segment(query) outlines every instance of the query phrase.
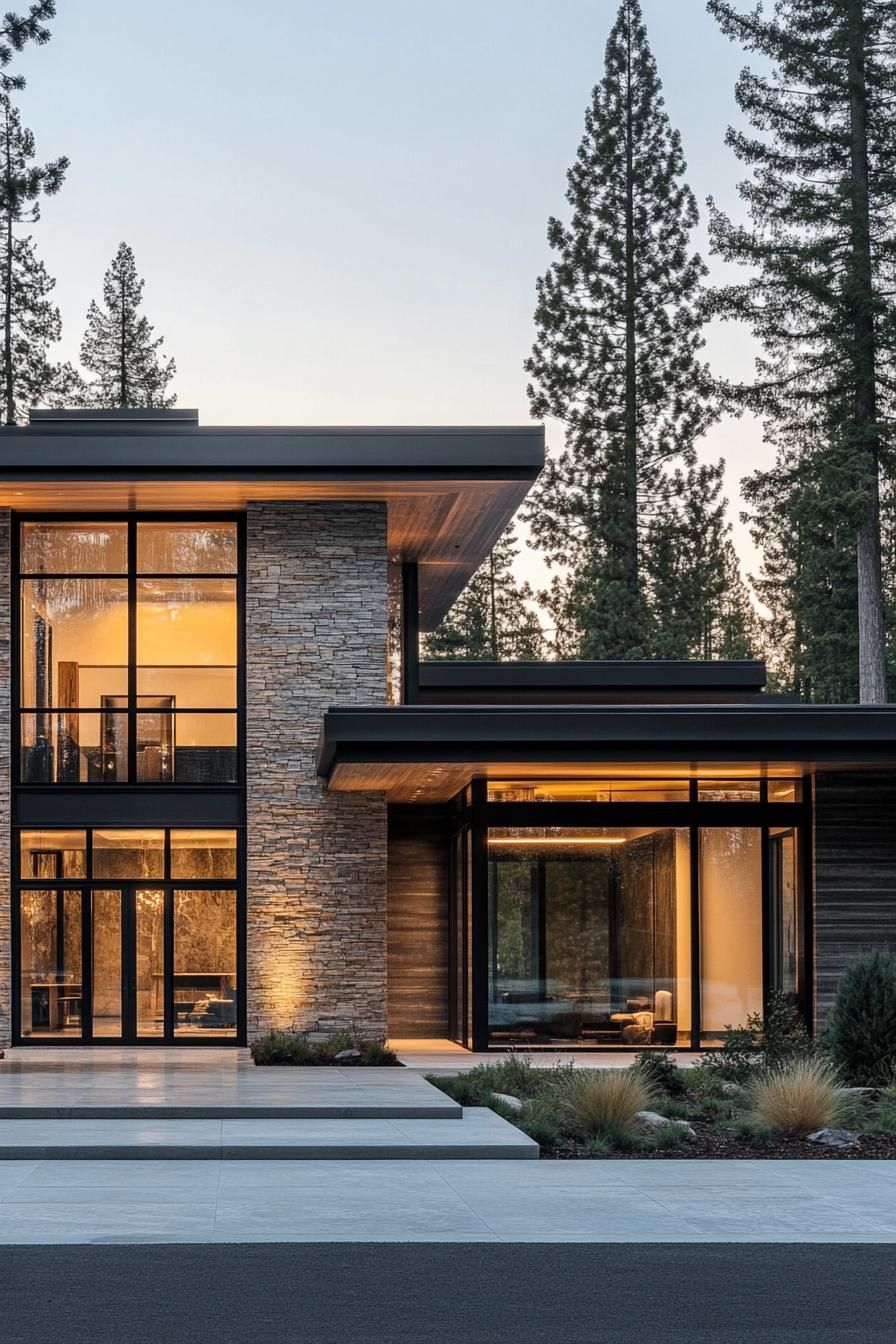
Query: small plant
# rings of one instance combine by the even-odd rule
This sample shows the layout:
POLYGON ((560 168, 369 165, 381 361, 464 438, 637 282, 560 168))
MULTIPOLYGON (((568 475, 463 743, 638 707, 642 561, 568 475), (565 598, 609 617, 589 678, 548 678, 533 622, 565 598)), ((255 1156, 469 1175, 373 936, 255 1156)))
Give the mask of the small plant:
POLYGON ((833 1061, 850 1084, 861 1086, 873 1086, 887 1083, 896 1067, 896 956, 887 950, 879 949, 858 957, 845 968, 837 987, 835 1002, 824 1028, 824 1041, 833 1061))
POLYGON ((561 1133, 555 1107, 544 1099, 536 1098, 524 1101, 521 1111, 507 1118, 543 1148, 553 1148, 560 1142, 561 1133))
POLYGON ((841 1125, 850 1115, 851 1101, 843 1092, 836 1072, 831 1065, 820 1059, 794 1061, 768 1073, 752 1086, 751 1095, 754 1113, 759 1122, 776 1132, 804 1136, 812 1131, 841 1125))
POLYGON ((632 1069, 646 1081, 654 1093, 663 1094, 668 1097, 682 1097, 686 1094, 687 1088, 684 1072, 677 1064, 673 1056, 667 1051, 648 1050, 637 1053, 632 1069))
POLYGON ((737 1136, 748 1140, 759 1145, 765 1145, 773 1138, 774 1132, 768 1125, 763 1124, 756 1116, 740 1115, 735 1117, 728 1129, 737 1136))
POLYGON ((250 1053, 255 1065, 303 1065, 314 1064, 318 1062, 311 1047, 303 1036, 293 1033, 273 1030, 250 1044, 250 1053))
POLYGON ((558 1110, 565 1129, 576 1138, 588 1139, 596 1135, 612 1136, 615 1144, 621 1134, 631 1130, 637 1112, 649 1108, 654 1096, 653 1091, 643 1077, 633 1069, 610 1069, 597 1071, 575 1070, 558 1092, 558 1110))
POLYGON ((776 1068, 792 1060, 812 1058, 817 1054, 817 1045, 809 1035, 798 1011, 786 995, 772 991, 764 1014, 750 1013, 743 1025, 725 1027, 726 1036, 720 1048, 701 1062, 699 1068, 715 1074, 722 1080, 744 1086, 760 1071, 776 1068))
POLYGON ((387 1047, 384 1041, 364 1038, 351 1031, 335 1032, 323 1041, 310 1042, 306 1034, 295 1032, 272 1031, 250 1044, 250 1053, 255 1065, 343 1066, 348 1065, 401 1067, 397 1055, 387 1047), (339 1055, 349 1051, 347 1058, 339 1059, 339 1055))
POLYGON ((668 1125, 657 1129, 650 1137, 650 1143, 653 1148, 660 1150, 670 1150, 680 1148, 686 1141, 686 1132, 682 1126, 676 1125, 668 1125))

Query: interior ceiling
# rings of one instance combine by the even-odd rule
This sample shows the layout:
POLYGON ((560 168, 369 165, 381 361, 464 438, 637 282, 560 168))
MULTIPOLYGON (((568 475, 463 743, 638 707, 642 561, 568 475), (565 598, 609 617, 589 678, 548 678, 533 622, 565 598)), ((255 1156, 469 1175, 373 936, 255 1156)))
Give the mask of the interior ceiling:
POLYGON ((44 479, 0 481, 0 508, 50 513, 83 508, 85 513, 200 510, 243 511, 251 500, 350 500, 388 503, 388 546, 391 560, 418 561, 421 629, 431 629, 438 622, 491 549, 527 493, 529 482, 516 480, 426 480, 323 480, 143 479, 64 479, 49 475, 44 479))
POLYGON ((385 791, 391 803, 445 802, 453 797, 475 777, 509 781, 561 779, 596 780, 650 779, 660 780, 700 778, 733 780, 763 776, 788 777, 800 776, 810 768, 805 762, 783 761, 756 763, 684 762, 625 765, 617 763, 519 763, 480 762, 423 765, 418 763, 337 763, 330 777, 329 788, 337 792, 385 791))

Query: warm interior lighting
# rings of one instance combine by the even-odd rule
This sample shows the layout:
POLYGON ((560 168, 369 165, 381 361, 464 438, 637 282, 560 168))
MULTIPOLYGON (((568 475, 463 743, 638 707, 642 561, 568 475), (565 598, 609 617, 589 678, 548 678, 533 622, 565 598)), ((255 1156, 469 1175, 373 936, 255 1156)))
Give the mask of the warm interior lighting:
POLYGON ((620 845, 625 843, 625 837, 554 837, 520 838, 507 837, 493 838, 489 837, 489 846, 505 845, 510 846, 573 846, 604 845, 620 845))

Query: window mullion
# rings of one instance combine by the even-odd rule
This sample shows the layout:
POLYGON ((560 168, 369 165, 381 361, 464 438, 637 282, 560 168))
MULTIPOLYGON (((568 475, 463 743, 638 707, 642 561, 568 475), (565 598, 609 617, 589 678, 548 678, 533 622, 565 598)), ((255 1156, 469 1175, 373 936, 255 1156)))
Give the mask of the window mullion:
POLYGON ((136 565, 137 547, 136 518, 132 517, 128 521, 128 537, 127 541, 128 563, 128 724, 128 781, 133 785, 137 780, 137 717, 136 713, 137 699, 137 588, 136 565))

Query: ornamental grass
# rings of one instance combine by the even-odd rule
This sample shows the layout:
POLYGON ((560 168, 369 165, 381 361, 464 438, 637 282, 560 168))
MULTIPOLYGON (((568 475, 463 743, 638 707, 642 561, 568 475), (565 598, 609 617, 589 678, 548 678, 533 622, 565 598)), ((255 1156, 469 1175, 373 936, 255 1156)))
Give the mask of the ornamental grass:
POLYGON ((852 1107, 851 1099, 842 1090, 838 1074, 832 1065, 822 1059, 803 1059, 781 1066, 758 1079, 749 1090, 755 1116, 761 1124, 778 1133, 803 1136, 818 1130, 837 1127, 849 1120, 852 1107))
POLYGON ((558 1096, 558 1111, 566 1131, 578 1138, 587 1140, 596 1137, 622 1133, 634 1127, 636 1114, 649 1108, 654 1098, 653 1090, 642 1074, 631 1069, 608 1069, 595 1071, 575 1070, 564 1081, 558 1096))

